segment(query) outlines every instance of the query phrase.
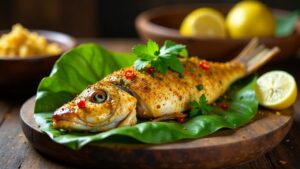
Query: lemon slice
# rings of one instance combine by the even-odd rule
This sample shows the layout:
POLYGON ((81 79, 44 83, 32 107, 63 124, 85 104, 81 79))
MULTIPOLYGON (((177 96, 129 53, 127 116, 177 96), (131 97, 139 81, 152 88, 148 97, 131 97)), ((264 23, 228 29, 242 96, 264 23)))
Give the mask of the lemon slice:
POLYGON ((297 86, 295 80, 292 75, 291 75, 284 71, 271 71, 264 74, 260 77, 258 78, 256 88, 256 92, 259 103, 263 106, 271 109, 280 110, 290 107, 295 101, 297 96, 297 86))
POLYGON ((181 25, 180 29, 180 33, 184 36, 189 36, 208 37, 225 37, 226 35, 225 24, 225 20, 223 15, 219 12, 214 9, 210 8, 200 8, 193 11, 188 15, 185 17, 181 25))

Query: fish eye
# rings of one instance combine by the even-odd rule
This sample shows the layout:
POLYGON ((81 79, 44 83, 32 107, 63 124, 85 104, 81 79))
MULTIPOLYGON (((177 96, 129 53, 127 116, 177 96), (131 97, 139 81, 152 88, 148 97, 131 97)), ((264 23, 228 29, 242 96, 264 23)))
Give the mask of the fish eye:
POLYGON ((98 103, 102 103, 106 101, 107 97, 107 95, 105 91, 103 90, 98 90, 96 91, 91 95, 90 100, 91 102, 98 103))

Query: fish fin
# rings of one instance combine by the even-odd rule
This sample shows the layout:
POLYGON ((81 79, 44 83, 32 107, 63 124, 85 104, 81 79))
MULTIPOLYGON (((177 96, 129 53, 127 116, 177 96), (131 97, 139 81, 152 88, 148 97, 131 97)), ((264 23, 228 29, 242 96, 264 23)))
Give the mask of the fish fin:
POLYGON ((248 44, 240 53, 234 60, 244 65, 246 69, 246 73, 249 74, 253 73, 253 72, 266 63, 272 59, 276 54, 280 52, 280 48, 276 46, 271 49, 267 48, 265 45, 259 44, 258 38, 253 38, 248 44))

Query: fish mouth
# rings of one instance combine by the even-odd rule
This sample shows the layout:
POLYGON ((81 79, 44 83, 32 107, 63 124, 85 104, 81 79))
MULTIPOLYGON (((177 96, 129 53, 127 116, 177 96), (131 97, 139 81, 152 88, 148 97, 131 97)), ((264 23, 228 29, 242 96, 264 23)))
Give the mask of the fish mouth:
POLYGON ((84 123, 76 121, 64 120, 61 120, 57 121, 53 121, 53 124, 54 128, 72 131, 74 130, 83 131, 89 131, 93 129, 93 127, 85 125, 84 123))
POLYGON ((108 124, 100 125, 92 125, 88 123, 77 118, 75 119, 69 120, 65 119, 61 119, 57 121, 53 120, 53 124, 54 128, 67 130, 70 131, 84 131, 93 132, 106 131, 111 129, 118 125, 118 123, 114 122, 108 124))
POLYGON ((97 124, 92 123, 85 121, 82 119, 80 117, 76 112, 75 114, 75 110, 68 107, 63 107, 54 112, 54 113, 52 117, 53 123, 53 127, 58 129, 59 128, 67 130, 90 130, 93 128, 97 127, 97 124))
MULTIPOLYGON (((52 117, 53 123, 53 127, 57 129, 62 129, 71 131, 75 130, 80 131, 87 131, 92 132, 105 131, 116 127, 120 123, 117 119, 117 121, 111 121, 109 124, 108 120, 106 123, 92 123, 85 121, 79 117, 79 115, 73 112, 64 112, 63 114, 59 114, 55 113, 54 114, 52 117)), ((126 116, 124 119, 125 119, 128 117, 126 116)))
POLYGON ((57 129, 61 129, 69 131, 85 131, 94 132, 105 131, 109 130, 113 128, 124 126, 130 126, 136 123, 136 120, 134 120, 136 115, 136 111, 134 108, 134 110, 130 112, 123 117, 118 119, 115 119, 112 121, 104 123, 90 123, 83 120, 75 113, 74 112, 70 112, 62 114, 54 114, 52 117, 53 123, 53 127, 57 129))
POLYGON ((80 119, 78 115, 76 113, 68 112, 70 113, 58 114, 54 114, 52 117, 53 123, 53 127, 55 128, 59 128, 67 130, 89 130, 95 127, 96 127, 96 125, 86 122, 80 119))

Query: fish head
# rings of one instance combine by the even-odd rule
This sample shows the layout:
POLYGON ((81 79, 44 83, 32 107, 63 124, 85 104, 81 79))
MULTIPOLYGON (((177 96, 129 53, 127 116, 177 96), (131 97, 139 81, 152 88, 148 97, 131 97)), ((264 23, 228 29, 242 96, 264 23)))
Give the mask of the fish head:
POLYGON ((123 126, 130 126, 136 124, 136 105, 137 101, 136 98, 131 95, 127 92, 123 90, 119 87, 111 83, 101 81, 97 83, 88 87, 84 91, 71 101, 65 104, 54 112, 53 116, 52 116, 54 128, 69 130, 90 131, 94 132, 97 131, 103 131, 111 129, 116 127, 123 126))

